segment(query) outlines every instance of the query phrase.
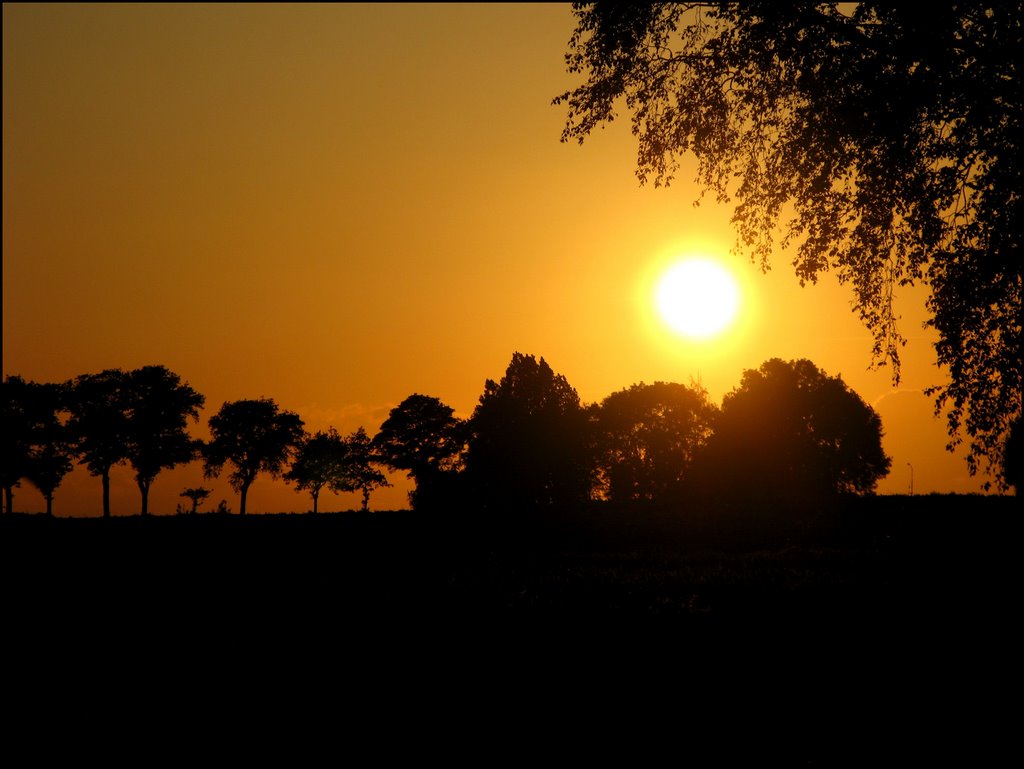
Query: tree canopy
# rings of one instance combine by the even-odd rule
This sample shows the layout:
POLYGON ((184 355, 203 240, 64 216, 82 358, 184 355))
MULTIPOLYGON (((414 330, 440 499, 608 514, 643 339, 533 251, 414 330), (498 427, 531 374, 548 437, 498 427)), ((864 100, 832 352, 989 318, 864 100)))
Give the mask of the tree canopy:
POLYGON ((102 483, 102 508, 104 517, 110 517, 110 471, 115 465, 125 462, 129 456, 129 428, 127 402, 127 373, 121 369, 108 369, 96 374, 84 374, 74 378, 68 404, 70 415, 68 426, 77 443, 79 457, 93 476, 100 476, 102 483))
POLYGON ((640 383, 610 395, 594 410, 597 432, 598 463, 607 494, 613 500, 663 500, 681 484, 694 457, 710 436, 717 409, 710 401, 706 390, 677 383, 657 382, 651 384, 640 383))
POLYGON ((704 454, 702 468, 718 492, 761 499, 801 498, 848 493, 870 493, 889 470, 891 461, 881 448, 882 428, 880 416, 838 377, 831 377, 807 360, 784 361, 776 358, 764 362, 758 369, 744 371, 740 384, 723 398, 722 408, 704 454))
POLYGON ((313 505, 313 513, 317 513, 320 492, 326 487, 336 492, 354 490, 347 475, 347 448, 344 438, 332 427, 325 431, 319 431, 312 435, 305 435, 298 445, 290 468, 284 476, 285 480, 295 484, 296 491, 306 491, 310 493, 313 505))
POLYGON ((368 509, 369 495, 376 488, 390 485, 385 476, 372 465, 381 461, 374 452, 372 442, 362 426, 346 437, 341 436, 335 428, 331 427, 326 432, 321 431, 311 436, 306 435, 299 444, 290 468, 284 476, 286 480, 295 483, 297 491, 305 490, 311 494, 314 513, 318 512, 318 501, 320 493, 325 486, 335 493, 359 491, 362 495, 362 506, 364 511, 368 509))
POLYGON ((210 496, 212 490, 202 487, 188 487, 181 492, 179 496, 189 499, 192 504, 190 514, 196 514, 201 503, 210 496))
POLYGON ((567 69, 585 81, 554 99, 569 111, 562 141, 582 140, 596 128, 613 120, 623 103, 638 141, 638 176, 641 183, 670 184, 686 152, 699 163, 695 181, 722 202, 733 202, 738 247, 767 268, 777 248, 794 247, 793 267, 802 284, 829 270, 852 288, 854 309, 874 335, 873 362, 891 365, 897 382, 903 338, 894 302, 900 288, 920 281, 929 287, 929 325, 937 331, 936 359, 949 375, 948 383, 930 388, 938 411, 947 409, 951 448, 968 435, 968 468, 998 472, 1010 424, 1021 412, 1022 174, 1020 67, 1022 3, 954 4, 927 8, 892 2, 778 4, 766 1, 745 3, 573 4, 577 22, 566 57, 567 69))
POLYGON ((54 493, 65 477, 72 469, 76 448, 73 434, 68 428, 62 415, 66 408, 70 388, 64 383, 37 383, 14 376, 5 378, 2 385, 3 425, 3 484, 7 512, 13 512, 13 488, 25 477, 38 489, 45 499, 47 515, 52 515, 54 493))
POLYGON ((369 495, 375 488, 390 486, 385 476, 373 465, 380 461, 374 450, 372 440, 362 426, 344 439, 346 454, 346 478, 348 486, 353 490, 361 492, 362 502, 362 509, 365 513, 369 508, 369 495))
MULTIPOLYGON (((162 365, 133 370, 111 369, 57 384, 40 384, 8 375, 0 386, 2 470, 7 512, 12 511, 13 487, 27 478, 42 492, 51 513, 53 494, 77 458, 104 479, 104 513, 109 516, 109 474, 114 464, 130 462, 145 498, 145 487, 161 470, 202 457, 207 477, 217 476, 230 464, 229 482, 241 497, 240 514, 246 513, 248 490, 260 472, 280 476, 311 494, 316 512, 320 491, 361 492, 364 511, 373 490, 390 484, 378 468, 406 469, 417 484, 413 507, 460 514, 479 509, 512 513, 576 506, 593 498, 632 502, 681 502, 700 490, 747 490, 753 499, 799 494, 869 493, 891 462, 881 449, 881 419, 838 377, 830 377, 807 360, 784 362, 775 358, 748 372, 718 408, 699 384, 637 383, 585 407, 575 389, 543 359, 515 352, 500 382, 489 379, 470 420, 461 420, 439 399, 414 393, 393 409, 373 440, 362 427, 344 437, 334 428, 306 435, 301 418, 267 398, 227 402, 209 419, 210 439, 205 443, 191 439, 185 429, 189 419, 196 419, 204 398, 162 365)), ((1005 477, 1020 488, 1020 420, 1005 453, 1005 477)), ((202 487, 183 489, 194 513, 211 492, 202 487)), ((229 512, 223 500, 217 511, 229 512)))
POLYGON ((148 514, 149 489, 160 471, 194 460, 199 444, 187 432, 188 419, 197 420, 205 398, 164 366, 152 365, 129 371, 114 369, 78 376, 70 384, 66 407, 70 414, 68 428, 77 442, 77 453, 92 474, 103 478, 103 516, 109 516, 110 471, 115 465, 128 462, 135 472, 135 479, 141 493, 141 513, 148 514))
POLYGON ((416 483, 416 488, 409 496, 413 507, 429 506, 438 490, 459 466, 466 444, 465 423, 454 416, 453 409, 434 397, 414 393, 392 409, 373 440, 374 448, 381 462, 394 470, 405 470, 416 483))
POLYGON ((545 360, 515 352, 501 381, 486 380, 484 391, 470 421, 470 436, 465 469, 484 504, 496 509, 527 509, 577 503, 589 497, 591 482, 591 455, 586 416, 578 395, 563 375, 556 374, 545 360))
POLYGON ((1005 447, 1003 473, 1008 484, 1013 487, 1018 497, 1024 490, 1024 417, 1017 419, 1011 427, 1005 447))
POLYGON ((203 448, 206 477, 218 476, 226 463, 234 468, 229 477, 229 482, 240 495, 239 514, 245 514, 248 490, 261 471, 276 477, 281 474, 303 437, 303 422, 296 413, 280 409, 272 399, 262 398, 253 400, 242 400, 224 403, 220 410, 209 418, 211 438, 203 448))
POLYGON ((3 428, 0 432, 0 479, 4 492, 4 507, 7 513, 13 512, 13 490, 20 485, 20 480, 27 474, 32 447, 35 418, 29 405, 31 401, 33 383, 15 375, 5 377, 0 385, 0 404, 3 428))
POLYGON ((157 475, 163 470, 192 461, 199 451, 199 442, 191 438, 187 430, 188 420, 198 421, 205 398, 164 366, 145 366, 128 373, 125 379, 126 397, 128 460, 135 472, 135 478, 141 494, 141 514, 148 514, 149 491, 157 475))

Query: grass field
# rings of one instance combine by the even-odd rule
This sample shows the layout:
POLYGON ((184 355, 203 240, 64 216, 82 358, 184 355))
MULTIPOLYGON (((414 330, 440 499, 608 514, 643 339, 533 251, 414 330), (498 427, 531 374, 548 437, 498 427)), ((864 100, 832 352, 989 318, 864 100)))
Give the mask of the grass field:
MULTIPOLYGON (((371 514, 125 517, 108 520, 0 515, 0 571, 9 698, 47 709, 72 697, 88 712, 93 692, 117 690, 124 704, 159 701, 173 692, 215 723, 224 701, 243 711, 281 712, 316 694, 354 705, 364 719, 437 716, 445 726, 429 740, 472 724, 509 749, 548 730, 579 756, 629 735, 697 745, 704 727, 733 733, 709 746, 716 766, 773 758, 797 766, 919 765, 924 759, 986 760, 1014 742, 1016 711, 1001 704, 1019 683, 1020 513, 1013 498, 924 496, 864 498, 809 511, 593 509, 499 520, 476 516, 433 516, 404 511, 371 514), (565 732, 570 716, 585 713, 589 731, 565 732), (512 703, 520 703, 519 721, 493 720, 512 703)), ((630 736, 627 761, 637 763, 646 745, 630 736)))
POLYGON ((140 612, 155 602, 189 602, 199 610, 221 601, 286 610, 329 603, 352 612, 410 612, 442 615, 534 618, 597 617, 671 618, 693 624, 785 617, 789 621, 914 622, 995 612, 1019 574, 1015 552, 1020 517, 1014 497, 920 496, 854 499, 815 509, 704 511, 594 508, 494 520, 481 515, 443 516, 409 512, 229 516, 217 515, 129 517, 109 519, 52 519, 41 516, 0 515, 0 530, 5 588, 10 598, 44 596, 47 601, 132 601, 140 612))

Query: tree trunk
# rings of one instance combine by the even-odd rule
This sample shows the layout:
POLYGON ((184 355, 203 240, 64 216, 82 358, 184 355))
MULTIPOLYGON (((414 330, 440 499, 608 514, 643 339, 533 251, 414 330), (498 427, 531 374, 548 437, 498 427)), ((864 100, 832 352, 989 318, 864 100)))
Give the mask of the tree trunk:
POLYGON ((103 506, 103 518, 110 518, 110 484, 109 469, 102 472, 103 506))
POLYGON ((45 494, 46 504, 46 515, 52 518, 53 512, 52 513, 53 498, 53 493, 45 494))
POLYGON ((311 492, 313 503, 313 513, 316 514, 318 513, 318 498, 319 490, 311 492))
POLYGON ((13 486, 9 486, 4 488, 5 504, 5 509, 6 513, 13 513, 13 486))
POLYGON ((368 512, 368 503, 370 494, 369 490, 364 488, 362 495, 362 512, 368 512))
POLYGON ((137 480, 137 484, 140 490, 141 496, 141 515, 148 515, 148 497, 151 481, 137 480))
POLYGON ((247 484, 242 485, 240 491, 240 508, 239 515, 246 515, 246 503, 247 493, 249 486, 248 482, 247 484))

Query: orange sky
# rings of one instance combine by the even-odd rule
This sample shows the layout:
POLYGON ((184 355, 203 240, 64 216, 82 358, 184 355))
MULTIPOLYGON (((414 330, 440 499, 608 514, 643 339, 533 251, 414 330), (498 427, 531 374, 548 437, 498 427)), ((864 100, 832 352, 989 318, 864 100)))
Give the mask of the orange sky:
MULTIPOLYGON (((376 430, 391 408, 413 392, 433 395, 468 417, 489 378, 500 379, 514 351, 543 356, 590 403, 637 382, 701 380, 716 401, 768 357, 809 358, 831 375, 837 373, 881 413, 894 469, 878 490, 906 493, 913 464, 915 493, 980 491, 982 479, 969 477, 963 460, 944 452, 946 433, 920 389, 939 381, 919 291, 900 297, 907 345, 901 386, 894 391, 889 370, 870 371, 870 337, 850 310, 850 293, 829 279, 801 290, 782 252, 768 275, 727 252, 733 241, 728 210, 708 202, 696 209, 686 167, 670 189, 641 188, 634 174, 636 149, 625 117, 581 146, 558 143, 565 111, 549 102, 573 84, 562 61, 574 25, 570 7, 562 4, 3 5, 3 374, 55 382, 106 368, 164 364, 205 395, 208 403, 194 435, 206 437, 206 421, 224 401, 267 396, 303 417, 308 429, 376 430), (744 320, 728 337, 696 346, 669 335, 652 315, 652 276, 673 257, 694 250, 732 263, 744 286, 744 320)), ((151 510, 172 513, 184 486, 205 484, 237 511, 237 497, 224 480, 202 481, 199 463, 159 475, 152 490, 151 510)), ((100 506, 100 483, 78 467, 55 495, 56 514, 96 514, 100 506)), ((261 475, 249 492, 251 511, 306 511, 309 497, 261 475)), ((137 513, 138 492, 128 468, 116 468, 112 478, 113 514, 137 513)), ((373 509, 404 507, 408 484, 398 476, 394 488, 373 493, 373 509)), ((16 509, 43 509, 42 497, 26 482, 15 494, 16 509)), ((323 495, 321 510, 356 508, 358 495, 323 495)))

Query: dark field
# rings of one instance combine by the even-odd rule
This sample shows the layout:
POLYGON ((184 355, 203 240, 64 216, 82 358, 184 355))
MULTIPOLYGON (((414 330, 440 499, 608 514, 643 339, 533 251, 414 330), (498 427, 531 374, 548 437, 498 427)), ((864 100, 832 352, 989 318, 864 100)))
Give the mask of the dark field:
POLYGON ((1017 748, 1020 659, 1020 500, 1004 496, 865 497, 783 504, 601 505, 499 515, 478 510, 242 516, 221 514, 76 519, 0 514, 0 612, 5 702, 19 717, 6 730, 20 737, 23 725, 55 724, 21 752, 67 737, 69 719, 105 753, 141 724, 153 731, 140 764, 173 751, 195 723, 234 742, 228 718, 260 726, 240 739, 267 763, 294 766, 296 745, 282 723, 320 724, 334 757, 391 756, 392 749, 409 748, 416 759, 449 759, 454 751, 473 766, 546 756, 556 744, 563 762, 639 765, 681 756, 700 765, 1000 766, 1017 748), (279 735, 286 746, 278 761, 268 760, 262 745, 279 735), (622 751, 610 762, 609 745, 622 751))
POLYGON ((905 630, 970 621, 985 625, 1002 622, 1018 580, 1019 515, 1014 497, 922 496, 855 499, 806 510, 722 510, 706 512, 603 508, 501 519, 472 516, 450 517, 403 511, 362 514, 116 517, 111 520, 0 516, 4 592, 25 611, 51 604, 69 612, 100 611, 226 616, 278 615, 296 623, 317 622, 320 615, 373 617, 393 621, 414 617, 443 621, 490 620, 562 622, 566 620, 629 621, 714 629, 738 623, 817 625, 824 623, 905 630))
POLYGON ((576 759, 627 742, 626 764, 636 764, 652 744, 686 742, 692 756, 712 756, 716 767, 769 758, 799 766, 915 765, 927 757, 975 762, 1001 756, 1017 730, 1012 698, 1020 681, 1019 514, 1015 498, 924 497, 851 500, 812 510, 720 510, 713 512, 596 509, 503 520, 399 512, 366 514, 128 517, 109 520, 0 515, 0 547, 7 670, 16 700, 90 711, 92 692, 114 690, 128 712, 139 702, 165 711, 171 698, 188 698, 191 716, 216 723, 228 701, 234 709, 305 713, 321 700, 370 720, 439 718, 446 726, 418 737, 447 752, 471 729, 512 751, 542 737, 571 742, 576 759), (706 737, 723 729, 733 736, 709 746, 706 737), (582 717, 589 731, 565 731, 582 717))

